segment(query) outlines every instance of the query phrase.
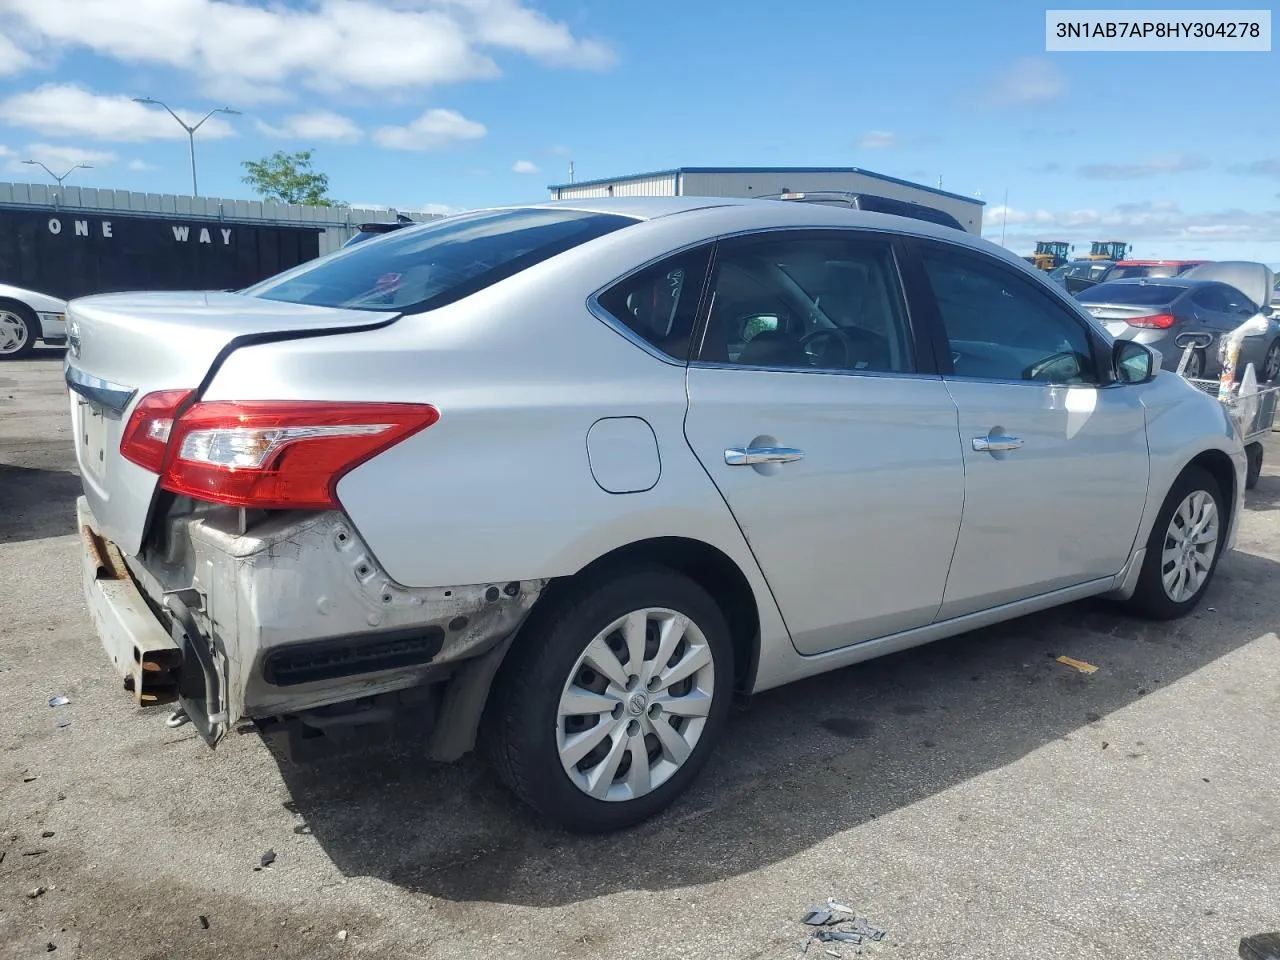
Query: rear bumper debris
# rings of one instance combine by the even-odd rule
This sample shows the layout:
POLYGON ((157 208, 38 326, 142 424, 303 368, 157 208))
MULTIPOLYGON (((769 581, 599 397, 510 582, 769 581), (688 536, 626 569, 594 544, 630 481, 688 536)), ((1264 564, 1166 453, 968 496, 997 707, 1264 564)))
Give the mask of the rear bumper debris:
POLYGON ((85 589, 104 647, 143 705, 178 699, 207 742, 216 743, 238 721, 276 722, 296 719, 317 729, 330 727, 352 707, 352 721, 377 715, 387 696, 423 686, 440 695, 424 698, 439 710, 431 725, 445 729, 451 755, 469 747, 484 698, 473 695, 477 675, 490 679, 498 659, 546 586, 545 580, 410 589, 390 580, 342 513, 281 514, 262 519, 245 533, 238 510, 199 510, 168 516, 159 547, 145 546, 138 557, 126 557, 99 533, 96 520, 83 497, 77 507, 85 548, 85 589))
POLYGON ((82 578, 87 605, 105 651, 123 680, 124 688, 132 692, 136 703, 146 706, 173 702, 178 696, 176 671, 182 657, 178 646, 159 622, 129 575, 120 552, 96 532, 96 525, 84 497, 77 501, 77 522, 84 546, 82 561, 82 578))

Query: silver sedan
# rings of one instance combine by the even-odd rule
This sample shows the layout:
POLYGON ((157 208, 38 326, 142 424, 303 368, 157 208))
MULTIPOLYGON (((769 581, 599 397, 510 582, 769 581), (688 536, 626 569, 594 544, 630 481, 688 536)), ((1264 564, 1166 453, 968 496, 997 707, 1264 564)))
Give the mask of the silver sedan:
POLYGON ((641 821, 672 803, 715 749, 735 693, 747 694, 1079 598, 1107 595, 1152 618, 1181 617, 1200 603, 1239 519, 1246 457, 1225 408, 1156 365, 1148 347, 1114 339, 1058 287, 990 242, 918 221, 809 204, 681 198, 588 201, 485 210, 408 228, 347 248, 237 293, 116 294, 73 301, 66 376, 83 483, 84 585, 105 649, 139 704, 174 702, 211 745, 241 721, 308 748, 407 716, 429 732, 429 756, 452 760, 482 742, 515 794, 573 830, 611 830, 641 821))

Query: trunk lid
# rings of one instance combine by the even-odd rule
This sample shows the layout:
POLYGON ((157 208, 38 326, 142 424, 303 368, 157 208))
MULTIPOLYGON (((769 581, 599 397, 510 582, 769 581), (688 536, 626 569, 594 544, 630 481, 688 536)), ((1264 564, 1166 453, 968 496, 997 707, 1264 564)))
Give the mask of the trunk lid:
POLYGON ((138 399, 154 391, 199 388, 223 355, 239 346, 265 339, 284 339, 370 328, 395 320, 397 313, 310 306, 221 292, 112 294, 72 300, 68 308, 69 347, 65 367, 78 462, 86 497, 104 535, 126 553, 136 554, 143 540, 159 477, 122 457, 119 447, 124 426, 138 399))
POLYGON ((1088 303, 1084 308, 1101 323, 1112 337, 1119 339, 1127 338, 1140 329, 1129 325, 1127 321, 1134 318, 1171 312, 1171 304, 1147 305, 1088 303))

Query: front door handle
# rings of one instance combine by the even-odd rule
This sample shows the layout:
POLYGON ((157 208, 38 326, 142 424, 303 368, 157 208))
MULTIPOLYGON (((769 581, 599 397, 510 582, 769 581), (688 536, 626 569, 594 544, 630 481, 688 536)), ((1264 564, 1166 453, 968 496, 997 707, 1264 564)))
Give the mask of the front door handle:
POLYGON ((725 464, 733 466, 766 464, 771 463, 787 463, 797 461, 803 458, 804 453, 801 449, 786 447, 735 447, 724 450, 725 464))
POLYGON ((1018 437, 999 435, 987 435, 989 436, 975 437, 972 440, 973 451, 990 453, 1012 451, 1020 448, 1024 445, 1024 441, 1018 437))

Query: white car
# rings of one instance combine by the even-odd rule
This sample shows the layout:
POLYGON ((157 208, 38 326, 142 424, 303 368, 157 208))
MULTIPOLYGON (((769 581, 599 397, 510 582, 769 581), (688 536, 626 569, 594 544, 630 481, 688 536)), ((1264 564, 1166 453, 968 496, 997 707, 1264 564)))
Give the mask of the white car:
POLYGON ((1058 604, 1106 594, 1153 618, 1186 615, 1203 597, 1241 516, 1246 454, 1225 406, 1168 371, 1146 345, 1113 338, 1060 288, 998 246, 956 229, 905 218, 807 203, 686 197, 605 199, 474 212, 400 230, 317 259, 242 292, 123 294, 73 300, 66 376, 84 494, 78 504, 87 602, 108 654, 140 703, 177 699, 210 745, 241 720, 294 731, 303 745, 412 709, 434 759, 455 759, 481 736, 504 779, 534 808, 572 829, 618 829, 660 811, 685 788, 714 748, 735 692, 751 693, 1058 604))
POLYGON ((30 353, 38 340, 55 347, 63 345, 67 342, 66 301, 41 293, 6 284, 0 284, 0 360, 16 359, 30 353))

